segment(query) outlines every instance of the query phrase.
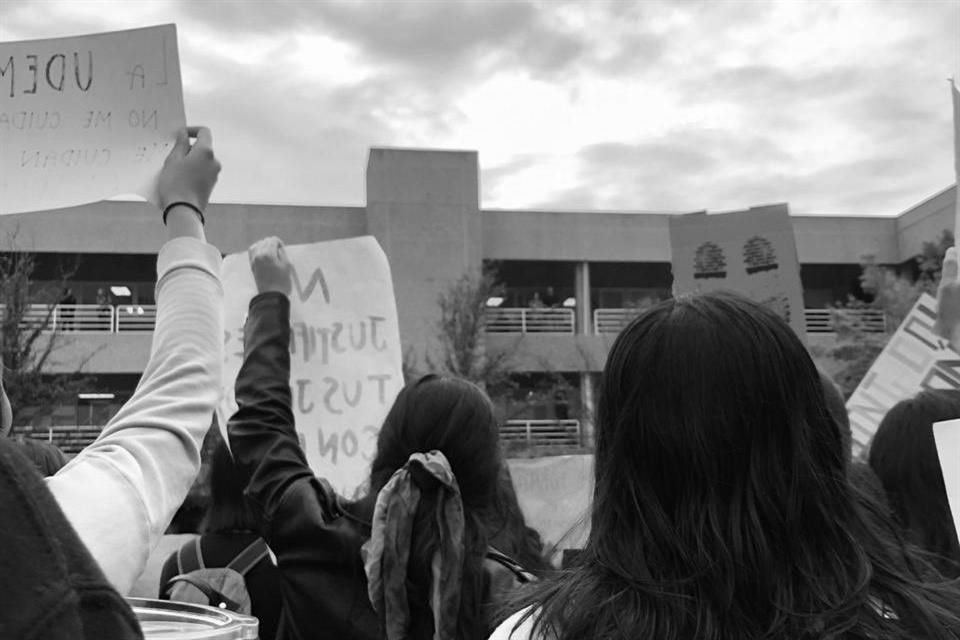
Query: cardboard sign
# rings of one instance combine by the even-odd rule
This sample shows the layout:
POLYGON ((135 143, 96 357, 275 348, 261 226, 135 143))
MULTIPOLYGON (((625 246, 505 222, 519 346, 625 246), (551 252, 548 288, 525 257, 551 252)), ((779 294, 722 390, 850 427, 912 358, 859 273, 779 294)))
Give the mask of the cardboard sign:
POLYGON ((579 549, 584 547, 590 529, 589 513, 593 492, 593 455, 568 455, 528 459, 510 459, 508 462, 520 505, 528 525, 537 530, 547 545, 558 549, 579 549))
POLYGON ((847 402, 854 444, 854 455, 858 454, 867 446, 885 414, 898 402, 912 397, 923 389, 960 389, 960 357, 936 331, 936 301, 932 296, 923 294, 879 355, 847 402))
POLYGON ((73 206, 122 194, 136 194, 149 198, 161 166, 174 140, 176 130, 185 125, 185 121, 175 25, 163 26, 67 38, 0 43, 0 214, 73 206))
POLYGON ((806 340, 803 295, 794 236, 787 205, 771 205, 742 211, 708 215, 703 213, 670 217, 670 228, 674 293, 709 292, 723 289, 737 291, 774 310, 790 324, 802 340, 806 340))
POLYGON ((933 431, 947 495, 949 506, 951 511, 956 532, 960 537, 960 420, 956 419, 934 423, 933 431))
MULTIPOLYGON (((391 275, 387 259, 375 238, 368 236, 285 248, 295 274, 291 299, 291 386, 296 429, 311 468, 318 475, 328 479, 339 493, 351 498, 367 478, 381 423, 403 385, 401 345, 391 275)), ((225 335, 224 398, 218 422, 223 426, 237 408, 233 387, 243 359, 243 329, 249 302, 257 294, 246 251, 224 258, 222 273, 225 301, 224 319, 225 335)))

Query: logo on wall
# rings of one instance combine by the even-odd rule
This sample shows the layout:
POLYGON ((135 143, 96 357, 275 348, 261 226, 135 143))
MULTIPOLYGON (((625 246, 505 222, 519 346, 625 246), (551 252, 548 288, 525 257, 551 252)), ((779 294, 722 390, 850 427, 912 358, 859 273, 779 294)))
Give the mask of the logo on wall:
POLYGON ((726 269, 726 261, 723 250, 716 244, 712 242, 705 242, 696 249, 694 260, 694 279, 721 278, 725 278, 727 274, 726 269))

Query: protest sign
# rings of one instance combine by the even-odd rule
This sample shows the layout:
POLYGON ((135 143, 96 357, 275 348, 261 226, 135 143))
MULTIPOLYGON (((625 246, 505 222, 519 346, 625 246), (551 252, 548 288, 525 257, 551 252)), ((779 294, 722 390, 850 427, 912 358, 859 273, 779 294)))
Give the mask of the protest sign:
POLYGON ((123 194, 149 195, 178 128, 185 126, 176 30, 174 24, 155 27, 66 38, 0 43, 0 214, 71 206, 123 194))
POLYGON ((847 402, 854 444, 855 454, 859 454, 869 443, 884 415, 898 402, 910 398, 923 389, 960 389, 960 357, 936 331, 936 300, 925 293, 913 307, 861 381, 847 402))
POLYGON ((956 532, 960 536, 960 420, 956 419, 934 423, 933 430, 936 446, 941 467, 949 506, 951 511, 956 532))
POLYGON ((744 211, 708 215, 703 213, 670 217, 670 229, 674 293, 706 292, 725 289, 739 292, 775 311, 791 325, 801 339, 805 340, 803 295, 794 236, 787 206, 781 204, 752 208, 744 211))
POLYGON ((593 492, 593 455, 568 455, 528 459, 510 459, 508 463, 520 505, 528 525, 537 530, 548 547, 553 547, 557 550, 584 548, 589 532, 589 513, 593 492))
MULTIPOLYGON (((296 429, 311 468, 343 495, 351 498, 367 477, 380 426, 403 382, 399 330, 390 270, 385 254, 372 236, 286 247, 286 253, 295 271, 291 297, 291 386, 296 429)), ((234 383, 243 358, 243 328, 250 299, 257 293, 246 251, 226 257, 223 264, 225 351, 223 388, 225 393, 218 419, 222 428, 236 409, 234 383)))

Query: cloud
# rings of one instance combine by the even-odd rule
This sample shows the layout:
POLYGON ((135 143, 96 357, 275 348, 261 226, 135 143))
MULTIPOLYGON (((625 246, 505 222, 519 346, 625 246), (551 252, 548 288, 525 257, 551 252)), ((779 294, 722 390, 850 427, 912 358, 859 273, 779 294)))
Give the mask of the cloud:
POLYGON ((952 123, 945 76, 960 72, 960 3, 934 0, 842 0, 807 3, 791 1, 562 0, 373 2, 276 0, 157 1, 7 0, 0 9, 0 39, 47 37, 170 22, 178 23, 186 104, 191 121, 213 124, 225 168, 217 194, 228 201, 363 202, 363 168, 371 145, 478 149, 484 207, 544 207, 631 210, 719 210, 787 200, 796 212, 896 213, 952 182, 952 123))

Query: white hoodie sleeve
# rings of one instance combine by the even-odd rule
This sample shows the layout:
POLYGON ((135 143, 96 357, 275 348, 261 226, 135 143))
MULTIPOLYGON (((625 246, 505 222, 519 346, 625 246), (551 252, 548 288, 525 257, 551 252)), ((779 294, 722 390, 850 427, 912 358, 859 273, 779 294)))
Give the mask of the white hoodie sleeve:
POLYGON ((192 238, 176 238, 166 243, 158 255, 157 318, 149 360, 136 391, 104 429, 99 437, 47 482, 64 513, 118 592, 126 594, 144 568, 150 552, 163 534, 193 483, 200 466, 200 448, 220 395, 223 341, 221 309, 220 254, 213 246, 192 238))

